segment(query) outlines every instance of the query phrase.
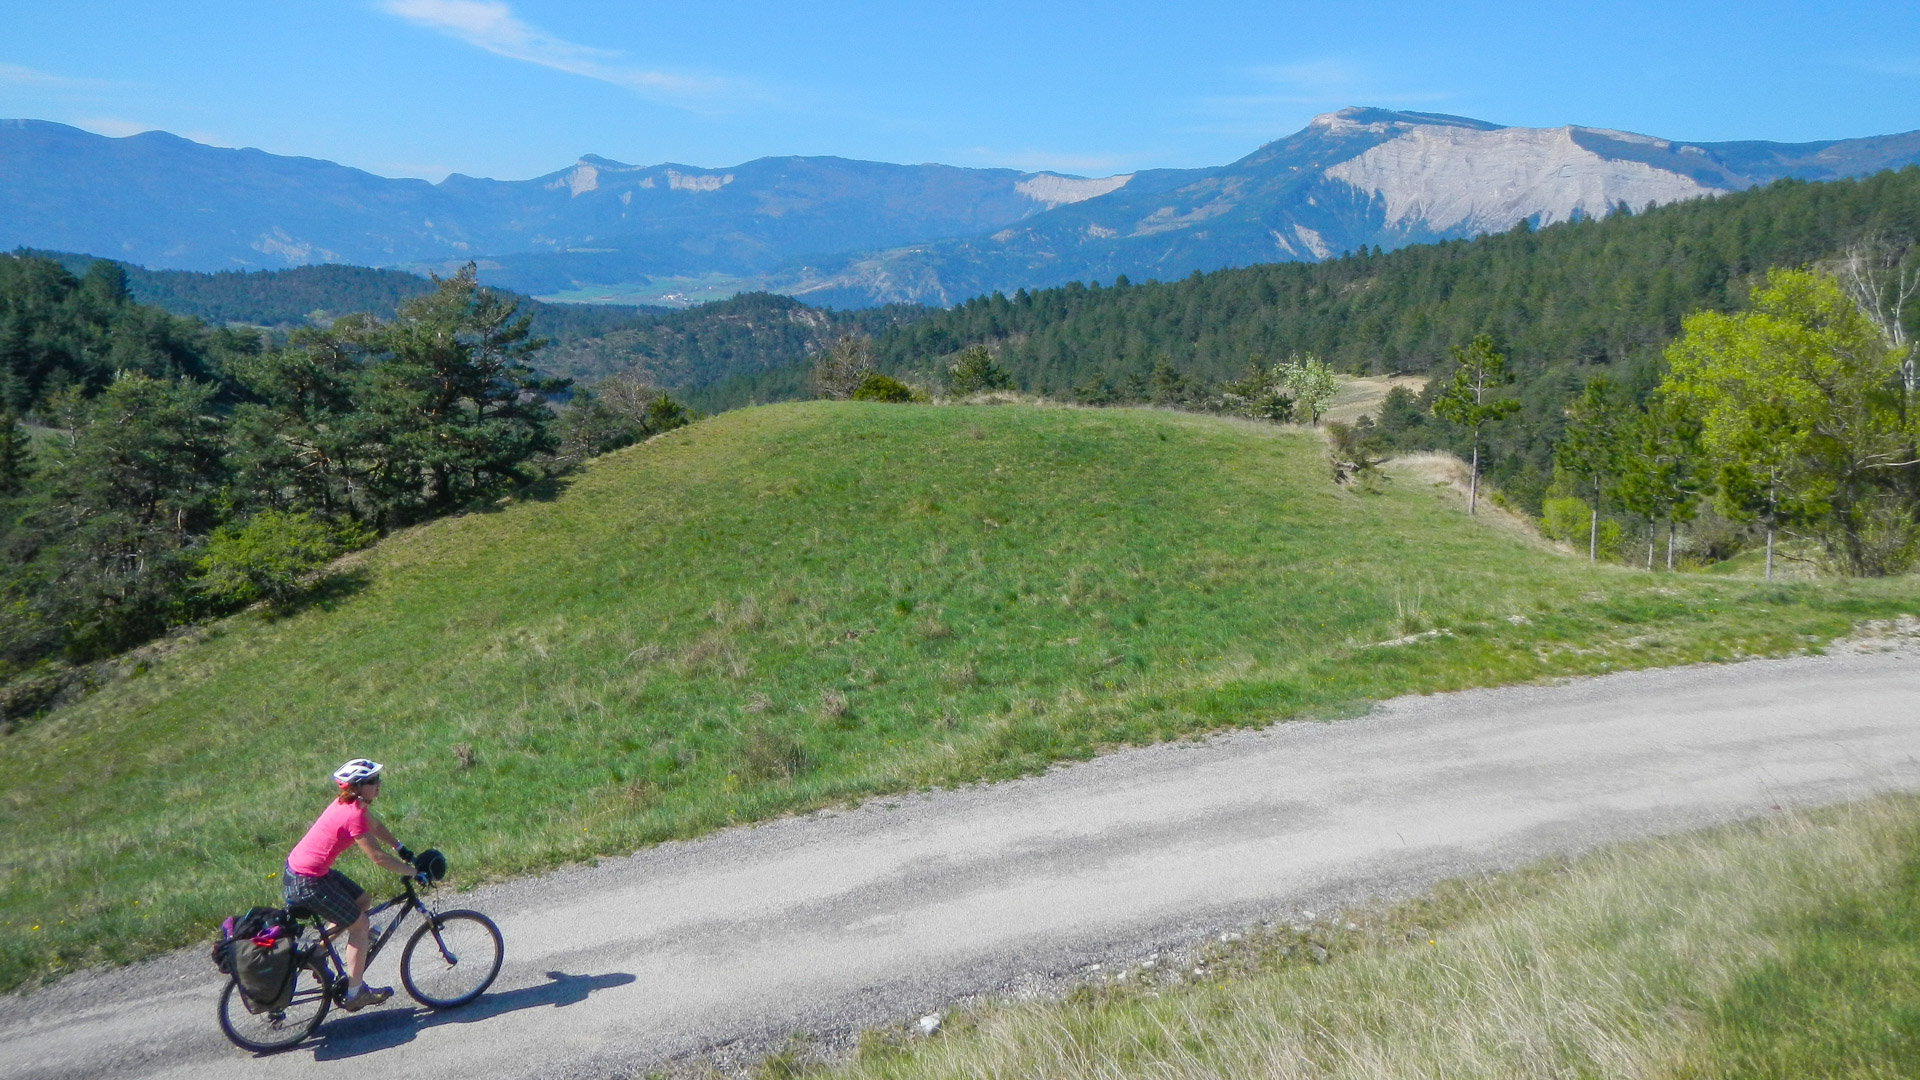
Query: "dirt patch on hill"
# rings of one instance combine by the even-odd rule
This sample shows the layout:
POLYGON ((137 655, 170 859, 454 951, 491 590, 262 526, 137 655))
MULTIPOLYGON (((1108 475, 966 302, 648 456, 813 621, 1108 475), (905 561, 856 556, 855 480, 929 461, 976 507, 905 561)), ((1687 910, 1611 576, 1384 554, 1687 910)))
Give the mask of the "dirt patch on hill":
MULTIPOLYGON (((1403 455, 1388 460, 1382 467, 1388 475, 1408 485, 1428 485, 1444 489, 1457 499, 1461 510, 1465 512, 1469 489, 1469 464, 1452 454, 1435 451, 1403 455)), ((1494 527, 1526 538, 1540 547, 1564 553, 1567 549, 1544 538, 1531 518, 1493 502, 1496 492, 1488 484, 1483 474, 1480 484, 1475 515, 1494 527)))
POLYGON ((1403 386, 1416 395, 1423 391, 1428 380, 1425 376, 1396 375, 1392 376, 1342 377, 1332 402, 1324 416, 1323 420, 1353 423, 1364 415, 1377 415, 1381 402, 1394 387, 1403 386))

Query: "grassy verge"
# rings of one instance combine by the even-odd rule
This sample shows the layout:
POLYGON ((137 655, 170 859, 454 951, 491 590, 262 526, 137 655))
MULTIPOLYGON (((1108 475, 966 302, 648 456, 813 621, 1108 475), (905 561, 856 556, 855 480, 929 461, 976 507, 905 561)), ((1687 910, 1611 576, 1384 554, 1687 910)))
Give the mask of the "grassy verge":
POLYGON ((897 1033, 869 1032, 853 1062, 807 1068, 796 1053, 769 1060, 762 1072, 862 1080, 995 1076, 1208 1078, 1633 1077, 1712 1078, 1911 1077, 1920 1069, 1920 799, 1900 798, 1621 847, 1496 878, 1450 884, 1424 900, 1320 926, 1280 927, 1171 970, 1165 963, 1077 989, 1065 1001, 987 1007, 953 1017, 931 1041, 897 1033))
POLYGON ((1 738, 0 987, 196 941, 223 915, 270 899, 281 858, 327 797, 325 775, 346 757, 371 756, 391 767, 381 808, 403 840, 444 848, 467 883, 876 793, 1020 774, 1109 746, 1174 738, 1218 727, 1349 712, 1366 699, 1653 665, 1797 652, 1844 633, 1858 620, 1920 610, 1912 581, 1765 583, 1588 566, 1462 514, 1450 492, 1408 475, 1370 496, 1334 488, 1316 434, 1157 411, 809 404, 741 410, 592 463, 564 492, 406 532, 365 553, 345 588, 289 618, 241 615, 83 702, 1 738))

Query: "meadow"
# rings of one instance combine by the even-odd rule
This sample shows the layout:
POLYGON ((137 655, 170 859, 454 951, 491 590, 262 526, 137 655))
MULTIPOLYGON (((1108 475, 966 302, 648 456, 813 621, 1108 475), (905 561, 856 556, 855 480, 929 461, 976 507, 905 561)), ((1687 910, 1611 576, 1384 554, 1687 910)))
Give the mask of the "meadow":
POLYGON ((1467 518, 1453 488, 1407 470, 1369 493, 1334 485, 1319 432, 1154 410, 812 403, 739 410, 593 461, 561 486, 396 535, 349 560, 308 605, 289 615, 247 611, 155 655, 86 699, 0 737, 9 782, 0 801, 0 989, 206 939, 222 916, 274 899, 282 856, 329 797, 328 772, 346 757, 371 756, 389 767, 380 810, 403 841, 445 849, 464 885, 880 793, 1015 776, 1114 746, 1185 737, 1220 727, 1353 716, 1371 699, 1612 670, 1813 650, 1864 620, 1920 610, 1913 580, 1781 582, 1588 566, 1488 514, 1467 518))

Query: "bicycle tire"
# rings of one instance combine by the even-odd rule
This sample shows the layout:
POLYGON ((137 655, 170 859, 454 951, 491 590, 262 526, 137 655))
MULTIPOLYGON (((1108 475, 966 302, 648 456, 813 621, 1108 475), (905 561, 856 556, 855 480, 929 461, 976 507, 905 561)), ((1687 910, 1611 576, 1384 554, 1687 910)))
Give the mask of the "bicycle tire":
POLYGON ((217 1014, 223 1034, 238 1047, 255 1053, 266 1054, 290 1049, 310 1036, 324 1020, 331 1005, 329 981, 324 970, 311 960, 297 966, 291 977, 294 981, 293 994, 286 1009, 260 1014, 250 1013, 238 996, 242 993, 236 979, 230 977, 220 996, 217 1014))
POLYGON ((423 1005, 436 1009, 447 1009, 467 1004, 484 993, 497 977, 504 959, 504 944, 498 928, 487 916, 469 909, 443 912, 417 929, 406 944, 400 963, 402 981, 409 994, 423 1005))

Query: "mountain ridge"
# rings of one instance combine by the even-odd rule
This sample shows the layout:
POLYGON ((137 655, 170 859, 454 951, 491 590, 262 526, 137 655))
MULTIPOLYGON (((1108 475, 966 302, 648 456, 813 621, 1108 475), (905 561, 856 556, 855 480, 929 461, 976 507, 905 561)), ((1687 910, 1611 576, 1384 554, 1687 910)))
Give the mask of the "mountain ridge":
POLYGON ((80 251, 159 269, 250 269, 332 262, 442 272, 474 260, 486 282, 549 298, 684 302, 762 289, 844 308, 890 303, 951 304, 970 296, 1084 280, 1165 278, 1274 260, 1322 260, 1344 251, 1450 239, 1726 192, 1782 179, 1829 179, 1920 163, 1920 132, 1806 143, 1684 142, 1600 127, 1523 128, 1447 114, 1355 107, 1315 117, 1302 129, 1217 168, 1143 170, 1106 177, 804 156, 766 157, 719 169, 665 162, 641 167, 591 153, 542 176, 509 182, 454 173, 441 182, 388 178, 318 159, 207 147, 160 131, 115 140, 44 121, 0 121, 0 245, 80 251))
POLYGON ((420 179, 391 179, 328 161, 206 146, 160 131, 112 139, 44 120, 0 120, 0 246, 84 252, 159 269, 248 270, 331 262, 418 270, 502 256, 534 257, 523 278, 539 278, 541 255, 620 256, 576 261, 624 274, 763 273, 803 255, 868 247, 887 247, 990 229, 1075 198, 1068 174, 932 165, 907 166, 837 157, 768 157, 717 170, 671 162, 638 167, 589 153, 562 169, 525 180, 503 181, 454 173, 436 185, 420 179), (1037 198, 1017 187, 1040 178, 1059 180, 1037 198))
POLYGON ((760 285, 823 304, 896 301, 949 304, 970 296, 1058 285, 1074 280, 1171 279, 1191 272, 1290 260, 1314 261, 1361 248, 1385 249, 1501 231, 1524 221, 1535 226, 1632 207, 1731 192, 1784 178, 1825 179, 1920 163, 1920 131, 1868 139, 1804 143, 1684 143, 1615 130, 1568 125, 1557 128, 1511 127, 1461 117, 1357 107, 1315 117, 1306 127, 1168 192, 1128 189, 1031 217, 998 233, 856 256, 760 285))

